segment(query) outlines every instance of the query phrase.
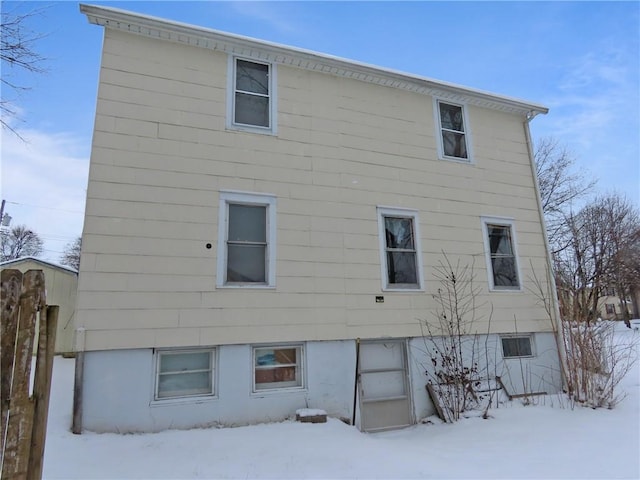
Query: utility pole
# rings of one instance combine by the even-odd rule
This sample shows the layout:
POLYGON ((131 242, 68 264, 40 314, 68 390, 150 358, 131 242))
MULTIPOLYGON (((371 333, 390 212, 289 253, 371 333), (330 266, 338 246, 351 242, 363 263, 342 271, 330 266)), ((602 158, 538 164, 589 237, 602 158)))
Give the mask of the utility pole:
POLYGON ((0 207, 0 227, 7 226, 9 226, 12 217, 9 215, 4 213, 4 210, 6 201, 3 198, 0 207))

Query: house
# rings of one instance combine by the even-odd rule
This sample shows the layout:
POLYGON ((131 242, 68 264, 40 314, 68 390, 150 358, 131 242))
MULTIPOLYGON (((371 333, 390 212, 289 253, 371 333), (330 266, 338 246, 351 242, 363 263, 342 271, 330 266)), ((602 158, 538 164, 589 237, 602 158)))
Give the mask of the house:
POLYGON ((130 432, 212 425, 239 425, 291 418, 300 407, 319 409, 371 432, 413 424, 435 411, 425 389, 431 361, 424 348, 424 325, 438 308, 434 296, 440 287, 433 274, 445 254, 451 261, 473 266, 477 289, 474 332, 496 359, 493 369, 513 393, 560 390, 559 359, 553 325, 558 307, 551 298, 552 319, 534 293, 534 276, 543 290, 554 291, 532 158, 529 121, 548 110, 537 104, 318 53, 106 7, 80 5, 89 22, 105 28, 84 225, 77 305, 78 401, 75 430, 130 432))
POLYGON ((78 276, 78 271, 68 266, 61 265, 37 258, 28 256, 6 261, 0 263, 0 269, 16 269, 23 273, 29 270, 42 270, 44 274, 46 291, 46 300, 48 305, 59 305, 56 333, 55 353, 64 355, 73 353, 74 329, 74 317, 78 276))
POLYGON ((627 299, 619 295, 615 287, 605 287, 598 299, 598 317, 607 320, 620 320, 632 318, 632 308, 633 304, 631 299, 627 299))

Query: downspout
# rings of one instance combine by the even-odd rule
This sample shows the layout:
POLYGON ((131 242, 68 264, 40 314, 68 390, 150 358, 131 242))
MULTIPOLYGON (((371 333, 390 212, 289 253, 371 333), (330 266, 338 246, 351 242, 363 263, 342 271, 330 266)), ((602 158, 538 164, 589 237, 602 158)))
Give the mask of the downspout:
POLYGON ((550 319, 555 324, 556 332, 556 342, 561 364, 561 373, 564 386, 568 387, 567 370, 567 357, 565 347, 565 341, 557 295, 558 295, 554 272, 550 245, 545 221, 535 163, 532 143, 529 125, 537 113, 531 110, 527 115, 523 125, 530 162, 539 215, 540 219, 547 257, 547 280, 551 288, 553 307, 553 314, 555 318, 550 319))
POLYGON ((355 427, 356 417, 356 413, 358 393, 359 367, 359 356, 360 342, 360 338, 356 338, 356 351, 355 374, 354 390, 353 405, 352 420, 351 424, 355 427))
POLYGON ((85 329, 81 327, 76 329, 75 350, 76 354, 75 359, 74 390, 73 400, 72 423, 71 429, 73 434, 81 434, 83 427, 82 423, 83 409, 83 389, 84 367, 85 343, 85 329))

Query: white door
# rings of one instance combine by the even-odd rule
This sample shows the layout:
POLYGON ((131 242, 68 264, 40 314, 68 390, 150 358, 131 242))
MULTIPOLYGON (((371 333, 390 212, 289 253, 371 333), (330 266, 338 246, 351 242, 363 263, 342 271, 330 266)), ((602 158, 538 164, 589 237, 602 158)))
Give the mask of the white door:
POLYGON ((401 428, 411 424, 410 390, 407 373, 406 345, 404 340, 398 339, 379 341, 362 341, 359 348, 358 376, 361 420, 361 430, 371 432, 401 428))

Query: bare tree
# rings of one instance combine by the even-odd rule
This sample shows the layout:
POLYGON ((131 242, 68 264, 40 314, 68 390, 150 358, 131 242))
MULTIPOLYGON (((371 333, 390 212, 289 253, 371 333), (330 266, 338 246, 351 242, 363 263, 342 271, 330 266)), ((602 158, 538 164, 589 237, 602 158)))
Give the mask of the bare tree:
POLYGON ((37 233, 23 225, 19 225, 12 228, 8 231, 2 231, 0 238, 1 242, 1 261, 11 260, 27 256, 37 257, 43 252, 43 242, 37 233))
POLYGON ((74 241, 66 245, 62 256, 60 259, 61 264, 70 266, 77 270, 79 270, 82 239, 81 237, 77 237, 74 241))
POLYGON ((29 20, 35 16, 42 14, 46 7, 39 7, 24 13, 19 12, 19 8, 7 10, 5 3, 1 12, 0 33, 0 57, 2 69, 1 83, 2 87, 2 93, 0 101, 0 120, 2 127, 7 129, 19 136, 15 129, 11 125, 11 120, 17 119, 17 111, 14 105, 16 98, 25 91, 29 90, 29 86, 14 81, 14 73, 19 71, 40 74, 46 71, 43 65, 45 58, 35 50, 35 45, 44 35, 34 31, 28 26, 29 20), (8 96, 10 92, 14 93, 12 97, 8 96))
POLYGON ((640 228, 640 213, 627 199, 617 194, 611 194, 592 200, 576 214, 570 213, 565 216, 566 227, 561 233, 561 241, 566 247, 560 251, 554 252, 554 267, 563 317, 573 320, 591 322, 598 317, 598 301, 605 293, 606 288, 615 287, 622 299, 630 297, 631 288, 639 283, 636 268, 637 258, 634 253, 640 228))
POLYGON ((618 254, 616 261, 620 266, 620 273, 623 279, 623 283, 628 290, 632 304, 632 308, 633 318, 640 318, 640 228, 637 228, 629 237, 627 241, 618 254))
POLYGON ((595 185, 595 180, 588 179, 584 174, 574 172, 575 157, 564 147, 559 145, 558 141, 549 137, 539 139, 534 155, 542 206, 545 217, 550 244, 553 252, 561 250, 567 246, 563 241, 563 232, 566 227, 565 216, 574 206, 575 201, 584 197, 595 185))

